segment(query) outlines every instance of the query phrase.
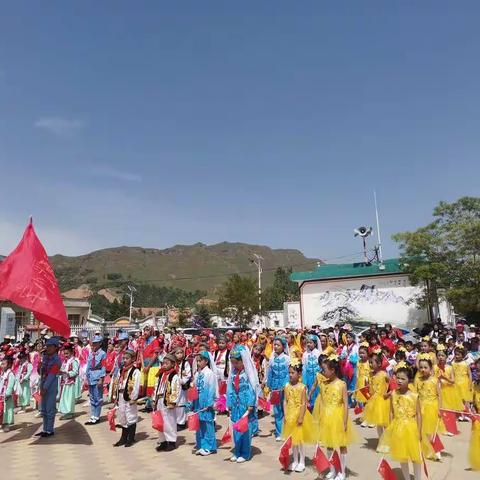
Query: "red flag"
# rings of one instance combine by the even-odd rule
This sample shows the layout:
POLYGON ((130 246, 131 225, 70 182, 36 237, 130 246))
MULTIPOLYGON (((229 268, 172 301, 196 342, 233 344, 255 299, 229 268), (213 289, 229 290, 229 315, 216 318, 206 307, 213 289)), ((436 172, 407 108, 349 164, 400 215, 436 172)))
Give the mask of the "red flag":
POLYGON ((227 391, 227 382, 225 381, 221 381, 219 385, 219 395, 225 395, 227 391))
POLYGON ((4 402, 3 398, 0 398, 0 417, 3 418, 4 410, 4 402))
POLYGON ((271 405, 269 401, 262 397, 259 397, 258 400, 259 407, 265 411, 265 412, 269 413, 271 408, 271 405))
POLYGON ((337 450, 334 450, 330 459, 329 460, 330 464, 334 467, 337 472, 342 472, 343 474, 342 470, 340 458, 338 453, 337 450))
POLYGON ((15 249, 0 265, 0 298, 14 303, 33 312, 36 319, 48 326, 55 332, 65 337, 70 337, 70 327, 62 299, 55 276, 44 248, 35 233, 31 219, 22 239, 15 249))
POLYGON ((200 422, 198 413, 194 413, 194 414, 189 415, 188 420, 188 429, 191 431, 198 431, 200 428, 200 422))
POLYGON ((354 413, 357 415, 361 414, 362 413, 364 409, 361 405, 357 404, 354 409, 354 413))
POLYGON ((384 459, 382 459, 377 469, 377 471, 384 480, 397 480, 397 478, 394 472, 388 462, 384 459))
POLYGON ((161 411, 157 410, 153 412, 152 412, 151 416, 152 422, 152 428, 160 432, 164 432, 164 420, 161 411))
POLYGON ((365 399, 365 401, 367 401, 371 398, 369 387, 368 385, 360 389, 359 390, 361 394, 362 394, 365 399))
POLYGON ((281 447, 279 456, 279 460, 282 466, 285 470, 287 470, 289 466, 290 454, 290 449, 292 445, 292 441, 291 437, 288 437, 288 438, 281 447))
POLYGON ((450 433, 456 435, 460 433, 457 428, 456 419, 456 415, 455 413, 443 410, 440 410, 440 413, 445 425, 446 430, 450 433))
POLYGON ((199 396, 198 390, 196 386, 194 385, 187 390, 187 398, 189 402, 191 402, 197 400, 199 396))
POLYGON ((231 442, 232 438, 230 427, 227 427, 227 428, 220 441, 221 445, 224 445, 231 442))
POLYGON ((274 390, 271 392, 270 399, 270 404, 272 405, 276 405, 280 404, 281 400, 281 392, 278 390, 274 390))
POLYGON ((36 393, 32 393, 34 394, 32 395, 34 399, 37 403, 37 405, 40 405, 41 400, 41 396, 40 392, 34 392, 36 393))
POLYGON ((389 383, 389 391, 395 391, 397 388, 397 383, 395 378, 394 376, 390 378, 389 383))
POLYGON ((109 422, 109 427, 111 431, 116 431, 115 416, 116 418, 116 408, 112 408, 114 409, 109 410, 107 414, 108 424, 109 422))
POLYGON ((241 433, 248 431, 248 416, 247 416, 240 418, 238 421, 233 424, 233 429, 241 433))
POLYGON ((316 468, 318 472, 318 473, 322 473, 330 467, 330 463, 325 455, 319 446, 317 445, 316 451, 312 461, 316 468))
POLYGON ((436 454, 437 453, 442 451, 445 449, 443 443, 437 433, 435 436, 430 442, 436 454))

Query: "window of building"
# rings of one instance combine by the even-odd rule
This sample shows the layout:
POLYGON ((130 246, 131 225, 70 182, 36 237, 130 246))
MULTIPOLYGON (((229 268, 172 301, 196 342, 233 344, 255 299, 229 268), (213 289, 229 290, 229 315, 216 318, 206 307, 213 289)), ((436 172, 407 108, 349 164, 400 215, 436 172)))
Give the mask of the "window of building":
POLYGON ((70 325, 80 325, 80 315, 78 314, 70 314, 69 313, 68 318, 70 325))
POLYGON ((23 325, 27 325, 29 322, 29 313, 25 311, 18 311, 16 312, 15 313, 15 318, 17 326, 23 325))

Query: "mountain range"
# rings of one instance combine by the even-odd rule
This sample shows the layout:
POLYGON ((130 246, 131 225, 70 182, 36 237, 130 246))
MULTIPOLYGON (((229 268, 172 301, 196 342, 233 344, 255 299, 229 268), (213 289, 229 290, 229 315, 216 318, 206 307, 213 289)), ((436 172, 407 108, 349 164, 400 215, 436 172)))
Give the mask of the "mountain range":
POLYGON ((128 247, 107 248, 76 257, 57 255, 50 258, 62 291, 84 284, 90 285, 93 289, 132 282, 180 288, 188 291, 201 290, 213 295, 230 275, 236 273, 257 276, 257 268, 251 261, 253 253, 263 257, 262 266, 263 270, 262 281, 264 286, 270 286, 276 267, 291 267, 295 271, 305 271, 314 269, 320 260, 306 257, 297 249, 273 249, 266 246, 238 243, 223 242, 212 245, 198 243, 191 245, 178 245, 162 250, 152 248, 128 247))

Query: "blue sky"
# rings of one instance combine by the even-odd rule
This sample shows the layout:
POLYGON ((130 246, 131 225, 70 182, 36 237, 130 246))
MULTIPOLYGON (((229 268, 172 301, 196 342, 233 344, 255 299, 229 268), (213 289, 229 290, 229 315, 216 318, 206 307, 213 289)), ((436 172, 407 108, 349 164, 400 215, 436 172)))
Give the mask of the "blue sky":
POLYGON ((480 54, 479 3, 475 1, 331 2, 118 1, 16 2, 4 5, 0 22, 0 163, 2 200, 0 204, 0 253, 8 253, 15 245, 31 213, 48 253, 78 254, 109 246, 130 245, 164 248, 179 243, 237 241, 300 249, 307 255, 332 260, 360 251, 360 242, 353 238, 353 227, 374 223, 372 189, 377 188, 386 257, 398 253, 389 235, 427 223, 438 201, 479 194, 480 162, 480 54))

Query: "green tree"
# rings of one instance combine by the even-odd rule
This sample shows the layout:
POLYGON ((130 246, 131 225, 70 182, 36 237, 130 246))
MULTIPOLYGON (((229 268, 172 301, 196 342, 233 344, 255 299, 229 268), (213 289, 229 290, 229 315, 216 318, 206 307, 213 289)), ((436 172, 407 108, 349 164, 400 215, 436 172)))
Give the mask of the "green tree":
POLYGON ((251 322, 254 316, 259 313, 258 296, 257 284, 254 278, 234 274, 226 281, 219 294, 218 305, 220 312, 231 319, 240 326, 248 326, 251 322))
POLYGON ((299 292, 297 284, 289 279, 292 272, 291 268, 286 269, 280 266, 275 272, 272 286, 266 288, 262 295, 262 302, 264 310, 282 310, 284 302, 289 301, 295 301, 299 300, 299 292))
POLYGON ((202 328, 209 328, 211 325, 211 320, 210 318, 211 316, 209 308, 204 304, 200 304, 202 305, 197 306, 195 310, 195 318, 196 316, 198 322, 200 323, 202 328))
POLYGON ((420 306, 429 306, 436 302, 438 295, 447 299, 458 313, 471 317, 477 317, 480 313, 480 197, 463 197, 453 203, 440 202, 433 212, 434 219, 431 223, 412 232, 398 233, 392 237, 399 245, 403 260, 413 285, 424 285, 423 294, 419 299, 420 306))

